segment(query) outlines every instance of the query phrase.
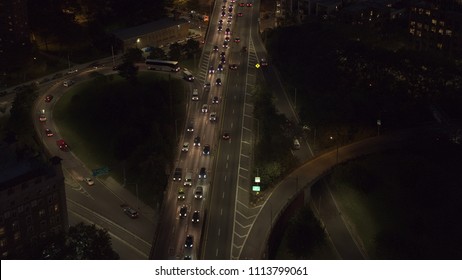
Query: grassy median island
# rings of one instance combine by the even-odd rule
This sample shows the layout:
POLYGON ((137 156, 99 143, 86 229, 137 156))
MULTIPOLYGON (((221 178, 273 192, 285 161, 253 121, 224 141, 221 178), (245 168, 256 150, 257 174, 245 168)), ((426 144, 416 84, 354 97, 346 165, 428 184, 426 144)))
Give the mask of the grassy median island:
POLYGON ((68 143, 72 151, 91 169, 107 166, 111 169, 110 175, 122 183, 124 178, 124 168, 128 188, 134 191, 137 183, 140 199, 151 205, 155 205, 161 198, 162 192, 167 183, 166 169, 173 161, 174 150, 176 146, 175 135, 175 120, 182 120, 177 123, 178 128, 182 127, 181 122, 184 118, 184 94, 183 83, 177 79, 169 79, 168 75, 156 73, 140 72, 137 83, 131 84, 117 75, 97 77, 87 82, 75 85, 58 100, 54 108, 53 115, 61 135, 68 143))
POLYGON ((460 176, 462 168, 462 146, 441 140, 423 140, 404 150, 374 155, 348 163, 336 169, 328 179, 331 189, 342 212, 355 232, 359 235, 371 259, 462 259, 462 223, 460 223, 460 214, 462 210, 462 177, 460 176))
MULTIPOLYGON (((390 259, 394 260, 411 259, 462 259, 462 225, 460 217, 462 210, 462 146, 429 136, 399 150, 369 156, 340 165, 328 176, 313 186, 313 193, 329 186, 343 216, 351 229, 361 240, 369 259, 390 259)), ((305 259, 334 259, 338 257, 331 248, 328 239, 320 239, 319 243, 301 256, 305 259)), ((297 254, 290 249, 290 226, 288 226, 279 247, 276 259, 298 259, 297 254)), ((319 232, 308 229, 302 230, 305 237, 296 239, 300 242, 319 237, 319 232)), ((296 221, 303 211, 308 211, 301 209, 291 220, 296 221)), ((310 220, 305 217, 302 221, 310 220)), ((329 232, 331 236, 336 232, 329 232)))

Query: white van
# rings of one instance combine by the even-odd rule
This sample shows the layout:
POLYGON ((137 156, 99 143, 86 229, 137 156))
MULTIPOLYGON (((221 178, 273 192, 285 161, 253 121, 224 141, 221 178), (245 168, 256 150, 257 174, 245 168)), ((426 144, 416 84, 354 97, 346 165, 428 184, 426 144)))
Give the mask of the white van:
POLYGON ((298 150, 300 149, 300 143, 298 139, 294 139, 293 145, 293 149, 298 150))
POLYGON ((192 176, 193 176, 192 172, 187 172, 185 177, 184 186, 191 186, 192 184, 192 176))

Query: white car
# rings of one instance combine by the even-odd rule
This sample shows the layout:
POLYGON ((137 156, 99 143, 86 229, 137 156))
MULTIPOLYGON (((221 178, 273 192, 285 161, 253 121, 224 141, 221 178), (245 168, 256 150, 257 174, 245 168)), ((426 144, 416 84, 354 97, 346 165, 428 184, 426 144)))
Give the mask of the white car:
POLYGON ((182 149, 182 152, 188 152, 189 150, 189 142, 184 142, 182 149))
POLYGON ((94 185, 94 181, 91 179, 93 178, 87 177, 85 179, 84 177, 84 182, 88 185, 90 186, 94 185))

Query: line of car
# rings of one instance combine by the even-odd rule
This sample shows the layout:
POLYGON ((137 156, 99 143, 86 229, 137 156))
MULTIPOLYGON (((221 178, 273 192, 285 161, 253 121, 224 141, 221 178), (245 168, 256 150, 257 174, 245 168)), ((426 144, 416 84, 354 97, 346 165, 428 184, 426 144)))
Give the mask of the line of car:
MULTIPOLYGON (((209 66, 207 71, 210 76, 216 73, 222 73, 224 69, 223 65, 226 65, 226 51, 229 47, 232 20, 235 0, 231 0, 230 6, 226 6, 227 0, 223 0, 222 12, 221 13, 222 18, 218 21, 218 33, 221 33, 224 29, 225 38, 222 45, 223 50, 219 53, 219 49, 218 45, 213 46, 213 52, 219 54, 218 60, 220 60, 216 69, 213 64, 209 66), (227 17, 226 21, 228 25, 225 29, 223 27, 225 17, 227 17)), ((204 195, 205 180, 207 179, 207 171, 205 167, 201 167, 198 173, 198 177, 199 181, 193 193, 195 199, 202 199, 204 195)), ((186 173, 183 185, 178 187, 178 192, 177 197, 178 201, 182 201, 186 199, 186 193, 184 187, 190 187, 193 185, 192 172, 190 171, 186 173)), ((209 112, 209 104, 205 103, 200 107, 200 112, 205 114, 209 113, 209 121, 212 123, 218 121, 218 116, 215 111, 209 112)), ((182 168, 176 166, 172 178, 174 182, 182 182, 182 168)), ((188 213, 188 206, 184 204, 179 207, 178 215, 181 219, 187 217, 188 213)), ((192 234, 187 234, 184 245, 185 248, 192 248, 194 243, 194 238, 192 234)), ((211 154, 211 148, 209 144, 202 145, 202 155, 206 156, 211 154)), ((198 223, 200 219, 200 212, 197 210, 192 213, 192 223, 198 223)), ((183 153, 187 153, 191 150, 189 141, 184 141, 181 151, 183 153)), ((201 137, 198 135, 194 137, 193 144, 194 147, 201 147, 201 137)), ((197 89, 193 89, 191 101, 199 101, 199 93, 197 89)), ((190 120, 186 128, 187 133, 194 132, 194 121, 190 120)), ((211 104, 219 104, 219 97, 214 95, 211 99, 211 104)), ((222 81, 221 77, 216 77, 215 82, 216 87, 222 86, 222 81)), ((210 91, 211 85, 207 80, 204 84, 204 91, 210 91)), ((228 68, 234 71, 238 69, 238 64, 231 63, 228 68)), ((229 132, 224 132, 221 139, 229 140, 230 136, 229 132)), ((239 7, 252 7, 250 0, 247 4, 240 2, 239 7)), ((184 259, 191 259, 189 252, 185 250, 184 255, 184 259)), ((235 37, 234 41, 237 45, 241 41, 239 37, 235 37)), ((237 16, 241 18, 244 14, 240 11, 237 16)))

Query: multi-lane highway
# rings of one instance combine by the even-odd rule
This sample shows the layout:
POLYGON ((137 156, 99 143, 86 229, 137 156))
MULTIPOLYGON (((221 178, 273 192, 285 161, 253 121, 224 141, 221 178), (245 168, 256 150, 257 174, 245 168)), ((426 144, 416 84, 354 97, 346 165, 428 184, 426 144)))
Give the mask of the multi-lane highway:
MULTIPOLYGON (((244 114, 248 75, 249 56, 247 51, 243 51, 243 47, 249 48, 249 29, 252 7, 231 2, 216 1, 211 18, 206 40, 196 76, 196 81, 190 85, 190 91, 197 87, 202 93, 198 101, 193 100, 189 102, 187 124, 194 122, 194 132, 184 132, 184 141, 180 141, 180 146, 187 141, 192 146, 195 137, 200 135, 202 146, 189 148, 189 152, 180 152, 175 168, 182 168, 183 175, 192 170, 194 179, 191 187, 184 187, 185 199, 178 199, 178 190, 184 183, 173 181, 168 192, 168 198, 165 202, 160 227, 164 229, 159 233, 152 258, 163 258, 174 259, 182 258, 229 259, 232 239, 236 192, 240 166, 245 166, 242 172, 247 171, 249 177, 252 138, 250 134, 243 132, 243 120, 252 114, 250 107, 244 114), (204 186, 204 197, 200 199, 193 198, 196 186, 204 186), (201 211, 201 222, 193 224, 189 216, 195 211, 201 211), (205 180, 199 179, 198 174, 201 167, 206 167, 209 177, 205 180), (194 236, 194 245, 191 250, 185 244, 187 234, 194 236), (188 207, 188 218, 181 218, 179 211, 184 204, 188 207), (203 144, 211 145, 211 155, 203 155, 203 144), (217 113, 217 120, 213 122, 209 120, 211 111, 217 113), (208 106, 208 113, 201 112, 204 104, 208 106), (243 159, 240 153, 243 149, 248 151, 243 159), (231 139, 223 139, 223 133, 228 133, 231 139), (210 89, 204 88, 205 83, 211 83, 210 89), (209 223, 203 224, 205 214, 209 223), (201 245, 203 255, 196 249, 201 245), (213 102, 216 97, 219 103, 213 102)), ((250 131, 252 124, 252 117, 246 120, 250 131)))

